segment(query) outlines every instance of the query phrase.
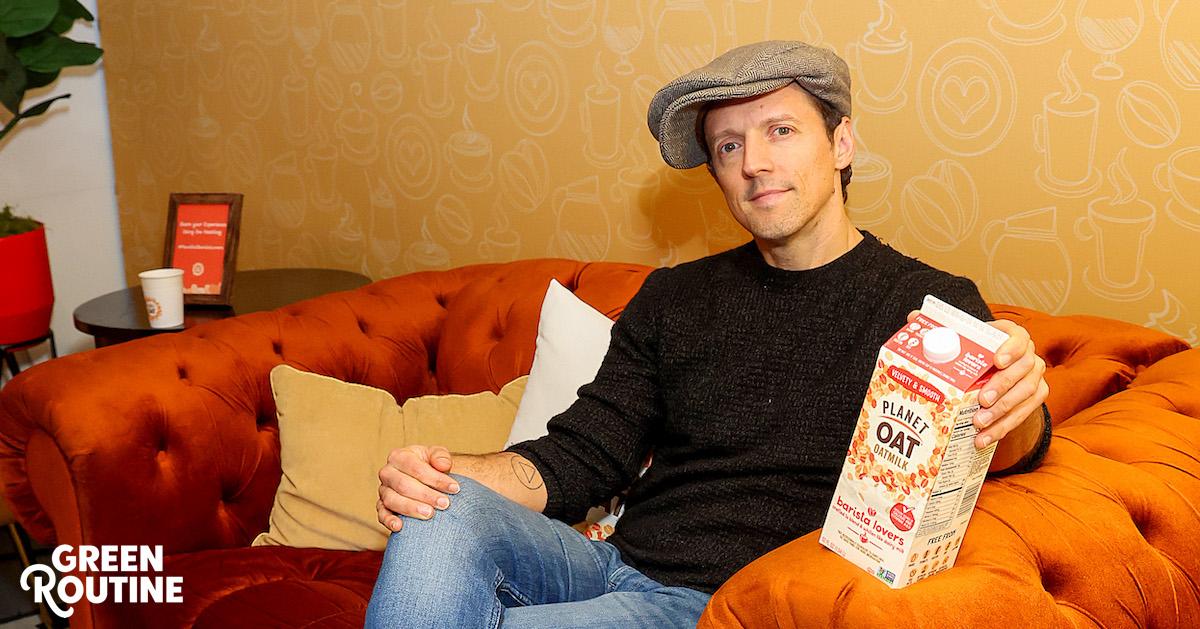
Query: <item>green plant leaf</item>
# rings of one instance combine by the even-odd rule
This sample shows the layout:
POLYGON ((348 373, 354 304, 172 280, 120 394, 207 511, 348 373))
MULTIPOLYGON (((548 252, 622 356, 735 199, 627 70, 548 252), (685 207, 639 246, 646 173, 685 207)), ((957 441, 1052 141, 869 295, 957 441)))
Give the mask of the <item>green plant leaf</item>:
POLYGON ((36 229, 42 224, 30 217, 14 215, 10 206, 4 205, 2 210, 0 210, 0 237, 4 237, 28 232, 36 229))
POLYGON ((27 85, 27 75, 25 69, 15 55, 8 50, 3 41, 0 41, 0 103, 13 114, 17 114, 27 85))
POLYGON ((64 94, 46 100, 13 117, 0 131, 0 140, 2 140, 16 125, 21 120, 38 116, 45 113, 53 102, 62 99, 69 98, 71 94, 64 94))
POLYGON ((60 72, 56 71, 51 73, 26 72, 27 82, 26 90, 33 89, 51 84, 58 76, 60 72))
POLYGON ((64 94, 47 99, 29 108, 19 115, 22 119, 38 116, 44 114, 52 103, 58 100, 69 98, 71 94, 64 94))
POLYGON ((82 19, 86 21, 93 21, 94 17, 87 9, 76 0, 59 0, 59 8, 49 27, 52 32, 60 35, 70 30, 77 19, 82 19))
POLYGON ((89 65, 95 62, 102 54, 102 50, 90 43, 79 42, 63 37, 50 36, 41 39, 37 43, 17 50, 15 54, 28 70, 44 73, 50 73, 68 66, 89 65))
POLYGON ((59 0, 59 12, 67 15, 74 19, 82 19, 86 21, 92 21, 95 19, 92 13, 77 0, 59 0))
POLYGON ((0 33, 15 37, 27 35, 42 30, 48 26, 60 9, 58 0, 5 0, 0 6, 0 33))
POLYGON ((60 11, 53 19, 48 27, 51 32, 57 35, 61 35, 69 31, 72 27, 75 21, 74 18, 72 18, 60 11))

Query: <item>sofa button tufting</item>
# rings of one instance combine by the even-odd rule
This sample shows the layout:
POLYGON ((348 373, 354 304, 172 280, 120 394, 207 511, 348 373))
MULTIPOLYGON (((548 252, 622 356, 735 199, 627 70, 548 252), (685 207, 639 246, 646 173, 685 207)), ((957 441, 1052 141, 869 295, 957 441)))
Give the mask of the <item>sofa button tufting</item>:
POLYGON ((1064 594, 1064 587, 1063 576, 1059 570, 1052 566, 1040 565, 1038 574, 1043 589, 1053 597, 1057 599, 1064 594))
POLYGON ((186 368, 182 365, 177 367, 178 377, 182 380, 187 380, 188 377, 186 368))
POLYGON ((271 346, 272 346, 272 350, 275 354, 280 355, 282 354, 282 346, 281 342, 277 340, 273 340, 271 346))
POLYGON ((1152 545, 1149 541, 1149 534, 1152 527, 1145 513, 1135 513, 1130 510, 1129 515, 1131 522, 1139 534, 1148 545, 1152 545))

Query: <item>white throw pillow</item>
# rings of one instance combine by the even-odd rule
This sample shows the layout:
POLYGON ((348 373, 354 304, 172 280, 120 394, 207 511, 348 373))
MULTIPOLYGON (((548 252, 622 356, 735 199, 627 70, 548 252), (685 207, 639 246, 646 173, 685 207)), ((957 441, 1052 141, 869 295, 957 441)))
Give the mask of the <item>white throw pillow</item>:
POLYGON ((554 416, 567 409, 577 398, 578 389, 595 378, 609 345, 612 321, 577 297, 558 282, 552 279, 543 302, 539 320, 534 359, 527 384, 505 447, 547 435, 547 422, 554 416))

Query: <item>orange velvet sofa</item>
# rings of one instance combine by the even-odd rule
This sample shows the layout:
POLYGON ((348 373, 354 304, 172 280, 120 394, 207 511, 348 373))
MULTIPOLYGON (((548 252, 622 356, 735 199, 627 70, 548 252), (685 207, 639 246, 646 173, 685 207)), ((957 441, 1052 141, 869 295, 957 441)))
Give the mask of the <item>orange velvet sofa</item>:
MULTIPOLYGON (((279 435, 267 372, 279 363, 389 390, 399 401, 425 394, 493 391, 530 370, 541 300, 551 276, 615 319, 650 269, 628 264, 535 260, 412 274, 266 312, 212 322, 188 330, 65 357, 28 369, 0 390, 0 483, 19 520, 38 541, 59 544, 162 544, 167 575, 184 577, 182 604, 76 603, 72 627, 360 627, 381 554, 248 545, 265 528, 281 473, 279 435)), ((871 626, 1200 626, 1200 351, 1157 331, 1096 317, 1055 317, 1016 307, 994 306, 997 315, 1025 324, 1047 362, 1056 435, 1044 465, 1032 473, 987 481, 955 568, 902 590, 891 590, 817 544, 816 532, 790 543, 747 566, 717 592, 701 620, 702 627, 871 626)))

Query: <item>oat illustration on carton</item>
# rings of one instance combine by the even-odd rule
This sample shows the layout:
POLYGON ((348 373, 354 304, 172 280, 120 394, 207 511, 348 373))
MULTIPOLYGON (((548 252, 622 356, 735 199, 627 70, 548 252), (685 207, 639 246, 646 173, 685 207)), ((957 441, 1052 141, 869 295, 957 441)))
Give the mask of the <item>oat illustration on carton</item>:
POLYGON ((996 445, 976 450, 973 418, 979 407, 977 395, 994 371, 994 353, 1008 336, 1003 332, 931 296, 926 296, 919 315, 894 334, 881 349, 819 542, 864 569, 895 589, 952 567, 996 445))

